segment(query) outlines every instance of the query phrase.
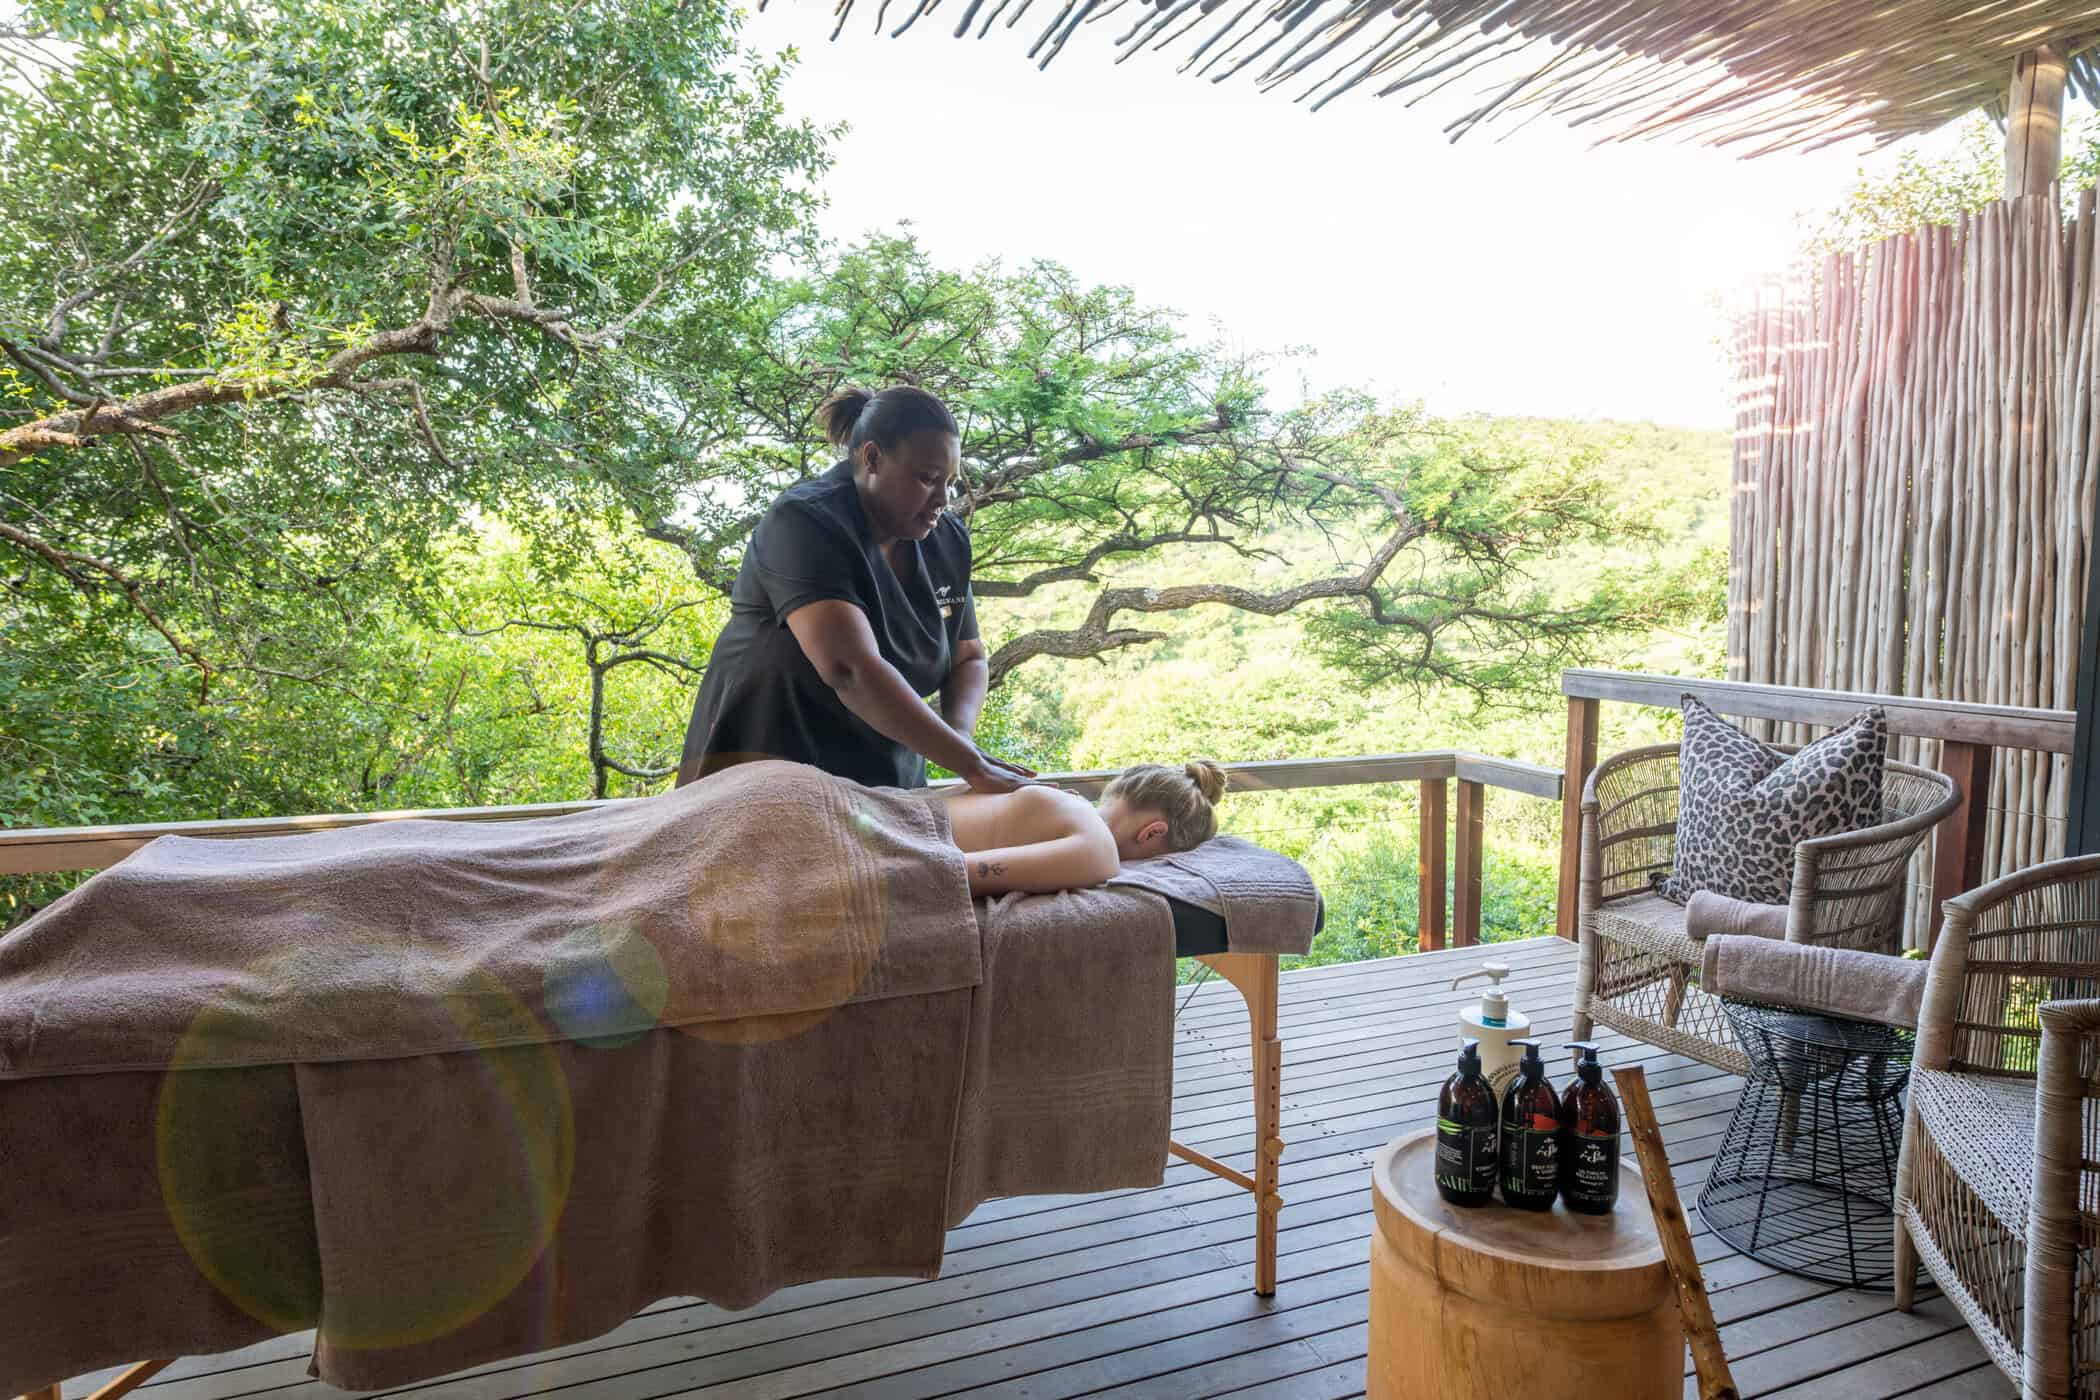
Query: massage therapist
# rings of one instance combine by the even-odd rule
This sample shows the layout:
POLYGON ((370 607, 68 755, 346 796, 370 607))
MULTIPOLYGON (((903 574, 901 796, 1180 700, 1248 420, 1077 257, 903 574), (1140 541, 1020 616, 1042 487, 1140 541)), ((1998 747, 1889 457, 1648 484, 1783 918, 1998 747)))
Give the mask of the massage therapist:
POLYGON ((817 410, 830 442, 845 458, 819 477, 791 486, 773 501, 750 538, 731 595, 731 617, 716 641, 685 741, 677 783, 681 785, 738 762, 767 757, 801 761, 868 786, 924 786, 929 758, 956 773, 978 792, 1008 792, 1032 776, 1031 771, 980 751, 971 735, 988 686, 988 666, 970 592, 971 544, 965 524, 946 511, 960 468, 959 432, 953 416, 937 396, 900 384, 875 393, 849 387, 834 394, 817 410), (938 711, 922 698, 939 691, 938 711))

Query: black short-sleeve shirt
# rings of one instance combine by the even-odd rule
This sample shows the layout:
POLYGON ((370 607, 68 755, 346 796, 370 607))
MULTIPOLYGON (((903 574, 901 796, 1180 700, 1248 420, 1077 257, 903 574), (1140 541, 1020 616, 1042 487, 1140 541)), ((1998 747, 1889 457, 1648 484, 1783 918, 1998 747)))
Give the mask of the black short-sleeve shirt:
POLYGON ((934 694, 950 674, 958 644, 979 634, 970 589, 971 549, 967 528, 947 513, 931 534, 908 549, 908 566, 893 569, 875 542, 848 462, 841 462, 818 478, 792 486, 773 502, 749 541, 730 596, 731 618, 716 641, 685 740, 678 780, 681 785, 732 763, 767 757, 796 760, 871 786, 924 786, 927 777, 924 758, 876 731, 852 713, 808 660, 786 623, 788 614, 811 602, 833 598, 851 602, 865 612, 880 653, 922 697, 934 694))

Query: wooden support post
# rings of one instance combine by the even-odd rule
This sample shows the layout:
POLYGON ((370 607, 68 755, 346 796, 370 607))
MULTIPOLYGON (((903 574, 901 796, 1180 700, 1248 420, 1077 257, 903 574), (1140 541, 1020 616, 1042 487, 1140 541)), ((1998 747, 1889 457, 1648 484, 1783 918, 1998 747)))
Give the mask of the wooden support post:
POLYGON ((1942 904, 1946 900, 1976 887, 1981 881, 1994 750, 1990 746, 1949 740, 1942 743, 1939 769, 1956 783, 1962 802, 1936 829, 1933 898, 1928 929, 1927 952, 1943 921, 1942 904))
POLYGON ((2061 171, 2064 96, 2067 78, 2067 57, 2061 46, 2045 45, 2018 56, 2009 94, 2006 127, 2006 199, 2048 193, 2061 171))
POLYGON ((1445 947, 1447 903, 1446 885, 1447 813, 1447 784, 1444 778, 1428 778, 1420 782, 1420 813, 1418 847, 1418 951, 1435 951, 1445 947))
POLYGON ((60 1400, 61 1394, 61 1388, 57 1383, 26 1392, 20 1400, 60 1400))
POLYGON ((1482 901, 1482 850, 1484 789, 1482 783, 1460 779, 1457 784, 1457 800, 1454 827, 1454 883, 1455 905, 1453 927, 1453 946, 1476 946, 1480 940, 1482 901))
POLYGON ((1581 799, 1586 782, 1597 761, 1598 700, 1572 697, 1568 703, 1566 753, 1563 774, 1560 858, 1556 932, 1566 940, 1578 938, 1577 924, 1581 849, 1581 799))

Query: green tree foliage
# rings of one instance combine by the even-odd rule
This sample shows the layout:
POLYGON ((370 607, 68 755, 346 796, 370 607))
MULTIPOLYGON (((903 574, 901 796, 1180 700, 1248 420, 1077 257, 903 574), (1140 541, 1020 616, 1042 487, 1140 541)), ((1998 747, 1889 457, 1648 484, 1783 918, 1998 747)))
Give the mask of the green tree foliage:
MULTIPOLYGON (((1903 148, 1892 170, 1871 176, 1863 169, 1842 202, 1815 221, 1804 238, 1803 252, 1816 257, 1857 250, 1882 239, 1930 224, 1948 224, 2004 196, 2006 169, 2003 129, 1979 112, 1960 122, 1954 143, 1946 151, 1929 153, 1914 145, 1903 148)), ((2067 116, 2064 135, 2061 183, 2068 204, 2100 177, 2100 113, 2067 116)))
POLYGON ((1337 607, 1312 616, 1305 627, 1326 661, 1362 682, 1444 690, 1489 705, 1534 706, 1541 694, 1552 694, 1563 667, 1589 663, 1627 637, 1644 635, 1664 623, 1695 619, 1707 603, 1709 560, 1697 559, 1675 571, 1636 566, 1571 577, 1564 566, 1572 554, 1609 545, 1651 545, 1660 541, 1652 507, 1634 507, 1602 469, 1603 452, 1595 446, 1542 451, 1491 431, 1446 427, 1418 434, 1390 458, 1385 474, 1422 541, 1415 566, 1367 595, 1361 608, 1337 607))
POLYGON ((32 0, 6 49, 13 76, 0 88, 0 388, 0 539, 32 573, 15 597, 43 605, 52 586, 130 610, 203 676, 328 673, 360 645, 370 609, 433 587, 447 534, 497 516, 524 530, 551 571, 569 567, 619 508, 616 488, 677 454, 683 411, 664 387, 696 348, 675 326, 724 314, 752 291, 767 260, 799 244, 825 137, 781 112, 778 67, 739 54, 733 9, 665 0, 551 6, 516 0, 447 7, 381 0, 263 7, 232 0, 148 0, 123 6, 32 0))
POLYGON ((994 683, 1037 658, 1090 659, 1159 641, 1166 633, 1132 620, 1215 605, 1271 616, 1305 609, 1336 658, 1368 679, 1454 682, 1482 695, 1537 691, 1557 664, 1591 654, 1600 638, 1668 612, 1678 595, 1640 572, 1614 576, 1575 600, 1553 596, 1527 582, 1540 563, 1574 546, 1639 538, 1649 525, 1609 490, 1593 459, 1500 446, 1342 392, 1279 408, 1267 384, 1289 365, 1185 338, 1174 315, 1117 286, 1088 286, 1053 261, 943 269, 907 233, 875 236, 779 281, 739 310, 737 354, 693 357, 728 376, 690 401, 700 435, 719 443, 693 480, 629 498, 650 535, 687 549, 700 576, 726 587, 741 540, 776 491, 829 465, 813 411, 840 383, 910 381, 937 392, 958 412, 979 597, 997 605, 1060 589, 1085 601, 1056 622, 992 636, 994 683), (1193 562, 1198 577, 1163 588, 1118 585, 1116 568, 1168 556, 1193 562), (1279 532, 1296 526, 1311 547, 1285 555, 1279 532), (1256 584, 1256 571, 1277 563, 1285 575, 1256 584))
POLYGON ((52 825, 569 798, 615 789, 663 766, 691 694, 685 670, 626 650, 702 657, 720 606, 622 514, 624 485, 676 456, 684 412, 663 386, 690 368, 697 343, 679 328, 742 302, 775 257, 803 245, 826 135, 781 111, 779 66, 738 52, 735 13, 722 3, 499 3, 438 7, 383 0, 268 7, 214 0, 97 4, 34 0, 0 18, 0 556, 0 821, 52 825))

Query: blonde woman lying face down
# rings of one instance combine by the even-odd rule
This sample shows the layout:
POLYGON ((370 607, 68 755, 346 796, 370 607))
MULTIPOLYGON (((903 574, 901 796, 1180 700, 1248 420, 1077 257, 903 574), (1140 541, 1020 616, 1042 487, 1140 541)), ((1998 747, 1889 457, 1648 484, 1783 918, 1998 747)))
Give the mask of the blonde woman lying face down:
POLYGON ((1216 834, 1214 803, 1225 793, 1226 775, 1216 763, 1199 759, 1178 769, 1144 764, 1127 770, 1109 783, 1097 807, 1080 797, 1048 786, 1030 786, 999 794, 961 793, 944 797, 956 845, 965 853, 971 895, 986 896, 1014 892, 1044 892, 1099 885, 1114 875, 1124 861, 1188 850, 1216 834))

